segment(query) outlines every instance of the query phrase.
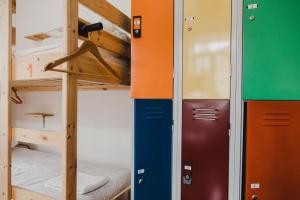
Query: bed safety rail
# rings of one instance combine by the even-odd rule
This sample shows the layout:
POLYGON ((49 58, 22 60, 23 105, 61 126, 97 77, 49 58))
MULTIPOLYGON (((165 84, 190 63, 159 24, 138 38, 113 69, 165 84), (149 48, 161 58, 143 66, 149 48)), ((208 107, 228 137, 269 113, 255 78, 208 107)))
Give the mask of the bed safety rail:
POLYGON ((47 146, 63 148, 63 142, 62 138, 63 134, 58 132, 48 131, 43 131, 30 129, 18 128, 13 128, 12 131, 12 139, 18 142, 33 144, 38 145, 43 145, 47 146))
POLYGON ((40 194, 32 192, 32 191, 27 190, 23 188, 13 186, 12 189, 12 200, 56 200, 53 198, 49 197, 45 195, 40 194))

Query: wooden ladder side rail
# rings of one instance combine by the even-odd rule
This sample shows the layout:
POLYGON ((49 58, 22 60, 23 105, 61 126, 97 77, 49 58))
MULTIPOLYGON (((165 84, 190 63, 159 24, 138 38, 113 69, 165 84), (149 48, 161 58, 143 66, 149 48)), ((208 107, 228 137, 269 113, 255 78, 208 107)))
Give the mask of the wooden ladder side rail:
MULTIPOLYGON (((91 52, 97 59, 100 63, 104 65, 107 70, 112 74, 112 76, 121 81, 121 77, 118 74, 105 60, 101 55, 98 49, 98 48, 93 42, 89 41, 84 41, 80 48, 78 50, 71 54, 67 56, 60 59, 54 61, 50 63, 45 67, 45 71, 52 71, 61 72, 72 73, 68 70, 66 70, 54 69, 54 68, 66 62, 73 60, 78 57, 87 52, 91 52)), ((79 74, 82 72, 74 72, 79 74)), ((93 76, 96 76, 94 75, 90 74, 93 76)))
POLYGON ((120 28, 129 33, 131 33, 131 21, 129 17, 123 13, 122 12, 107 1, 105 0, 79 0, 81 4, 85 6, 96 13, 103 17, 120 28))
MULTIPOLYGON (((77 198, 77 129, 77 102, 78 96, 77 79, 77 75, 72 73, 64 73, 62 76, 62 116, 63 136, 62 169, 62 193, 61 200, 76 200, 77 198)), ((63 6, 64 17, 63 18, 64 23, 63 26, 64 47, 66 55, 70 55, 78 50, 78 0, 62 0, 63 6)), ((77 59, 72 59, 68 61, 65 67, 65 71, 75 72, 78 68, 78 64, 77 59)))
POLYGON ((0 3, 0 42, 0 67, 1 81, 0 114, 0 178, 0 200, 11 200, 12 195, 11 184, 11 133, 11 86, 12 46, 12 0, 1 0, 0 3))

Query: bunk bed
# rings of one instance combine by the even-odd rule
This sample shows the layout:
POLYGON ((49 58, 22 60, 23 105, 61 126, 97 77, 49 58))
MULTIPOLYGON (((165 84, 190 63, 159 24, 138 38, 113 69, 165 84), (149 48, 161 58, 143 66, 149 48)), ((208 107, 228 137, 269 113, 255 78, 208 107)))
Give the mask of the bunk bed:
MULTIPOLYGON (((125 15, 105 0, 62 0, 64 12, 64 25, 62 29, 62 43, 12 53, 13 36, 12 19, 12 14, 16 12, 16 4, 15 0, 4 1, 0 0, 1 30, 0 44, 2 48, 0 53, 1 95, 1 105, 0 125, 1 129, 0 142, 0 200, 52 200, 56 199, 73 200, 77 199, 102 200, 111 199, 109 200, 122 199, 126 193, 130 193, 130 177, 128 180, 128 172, 118 168, 106 169, 106 175, 111 181, 102 187, 86 195, 77 196, 77 170, 89 172, 88 168, 101 176, 101 172, 95 172, 95 168, 103 168, 103 166, 92 166, 85 163, 77 163, 77 94, 80 89, 88 90, 99 89, 128 89, 130 85, 130 42, 123 39, 105 30, 94 31, 80 34, 79 24, 89 25, 88 21, 78 18, 78 7, 79 3, 96 13, 118 27, 124 33, 130 34, 131 26, 130 18, 125 15), (50 91, 52 90, 61 90, 63 102, 62 110, 63 122, 63 130, 59 132, 33 130, 11 127, 11 94, 20 91, 50 91), (12 140, 39 145, 45 145, 61 149, 63 154, 61 158, 28 149, 18 148, 13 151, 11 147, 12 140), (18 181, 18 174, 23 176, 25 182, 30 182, 37 177, 28 175, 40 170, 47 169, 51 171, 51 177, 40 173, 39 180, 29 186, 24 184, 11 185, 18 181), (53 190, 45 189, 45 181, 56 176, 61 172, 61 189, 58 193, 53 190), (51 159, 35 165, 35 169, 23 167, 22 173, 18 172, 18 162, 24 167, 24 163, 40 161, 43 156, 51 159), (49 160, 57 164, 54 168, 49 168, 49 160), (104 193, 101 189, 109 188, 104 193), (12 154, 17 158, 12 160, 12 154), (62 162, 62 167, 57 163, 62 162), (117 189, 112 192, 111 188, 117 189), (35 158, 37 160, 29 160, 35 158)), ((47 40, 47 34, 39 33, 25 37, 35 40, 47 40)))

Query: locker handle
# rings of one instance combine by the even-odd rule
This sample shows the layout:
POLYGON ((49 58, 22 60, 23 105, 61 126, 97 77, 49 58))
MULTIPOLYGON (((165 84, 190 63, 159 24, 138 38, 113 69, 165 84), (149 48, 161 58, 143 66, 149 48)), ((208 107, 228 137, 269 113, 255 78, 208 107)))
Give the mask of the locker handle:
POLYGON ((144 184, 144 178, 143 180, 142 178, 138 180, 138 184, 140 185, 144 184))

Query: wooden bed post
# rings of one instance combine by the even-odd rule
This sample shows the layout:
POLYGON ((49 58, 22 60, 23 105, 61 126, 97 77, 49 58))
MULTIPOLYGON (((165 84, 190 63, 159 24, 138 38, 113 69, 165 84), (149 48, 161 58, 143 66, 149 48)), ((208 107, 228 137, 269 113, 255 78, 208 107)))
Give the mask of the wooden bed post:
POLYGON ((11 73, 12 35, 12 0, 0 0, 0 51, 0 57, 1 91, 1 95, 0 99, 1 103, 0 108, 0 157, 0 200, 11 200, 11 194, 12 196, 11 187, 11 133, 10 104, 10 96, 11 88, 10 84, 11 80, 11 73))
MULTIPOLYGON (((62 200, 76 200, 76 193, 77 179, 76 175, 77 171, 77 75, 73 73, 67 73, 63 74, 62 89, 62 96, 63 102, 62 106, 63 112, 62 111, 63 122, 64 146, 63 150, 62 181, 62 200)), ((63 0, 64 23, 64 45, 66 54, 69 55, 78 49, 78 0, 63 0)), ((67 63, 66 68, 67 71, 73 72, 77 72, 77 60, 75 59, 67 63)))

